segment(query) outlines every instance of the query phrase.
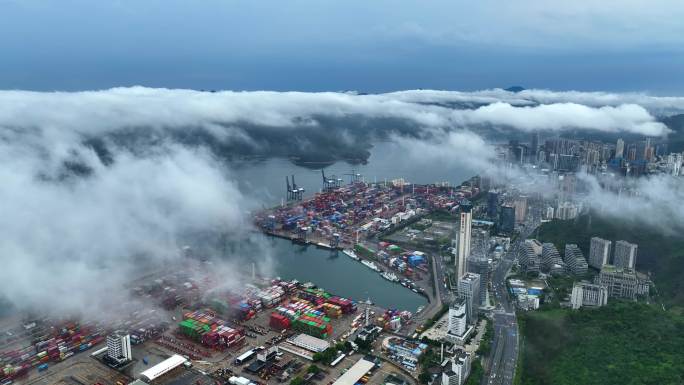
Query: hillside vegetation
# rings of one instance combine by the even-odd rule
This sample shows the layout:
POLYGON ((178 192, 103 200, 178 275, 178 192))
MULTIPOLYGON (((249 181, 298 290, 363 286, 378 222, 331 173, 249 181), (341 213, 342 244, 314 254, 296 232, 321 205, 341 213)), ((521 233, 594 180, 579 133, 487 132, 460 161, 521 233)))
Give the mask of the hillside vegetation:
POLYGON ((614 385, 683 384, 684 377, 684 317, 661 309, 657 306, 631 302, 614 301, 604 308, 579 310, 559 309, 524 313, 520 317, 522 340, 522 360, 516 382, 520 385, 572 385, 579 384, 614 385))

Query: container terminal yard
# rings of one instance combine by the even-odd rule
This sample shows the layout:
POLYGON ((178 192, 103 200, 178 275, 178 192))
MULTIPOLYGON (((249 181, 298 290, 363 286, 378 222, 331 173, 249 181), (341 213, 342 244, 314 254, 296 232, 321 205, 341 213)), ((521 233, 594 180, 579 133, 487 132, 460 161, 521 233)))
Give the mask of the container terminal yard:
POLYGON ((419 355, 424 346, 415 341, 417 327, 442 308, 443 271, 429 252, 411 249, 380 240, 382 234, 420 218, 434 210, 454 211, 461 200, 477 194, 478 190, 469 184, 456 188, 432 185, 410 185, 401 180, 380 184, 367 184, 357 180, 344 187, 333 181, 320 193, 306 200, 288 183, 289 203, 255 214, 255 223, 264 233, 338 251, 397 284, 397 291, 409 290, 425 296, 429 303, 416 311, 378 308, 365 298, 346 298, 343 293, 331 293, 310 283, 253 276, 248 284, 227 289, 203 262, 196 260, 172 273, 158 273, 130 284, 131 302, 121 304, 101 321, 28 317, 0 320, 0 383, 93 385, 160 384, 172 385, 309 383, 330 384, 385 383, 414 384, 418 375, 417 357, 398 359, 396 346, 408 346, 419 355))

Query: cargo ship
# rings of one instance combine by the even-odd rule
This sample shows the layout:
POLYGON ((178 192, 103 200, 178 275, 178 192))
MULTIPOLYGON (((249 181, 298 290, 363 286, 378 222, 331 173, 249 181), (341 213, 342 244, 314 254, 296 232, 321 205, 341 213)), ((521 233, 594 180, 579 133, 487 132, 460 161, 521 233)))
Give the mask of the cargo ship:
POLYGON ((380 275, 384 278, 391 282, 398 282, 399 280, 397 276, 394 273, 390 272, 382 272, 380 275))
POLYGON ((363 260, 360 262, 372 270, 377 271, 379 272, 380 270, 375 264, 374 262, 366 260, 363 260))
POLYGON ((348 256, 352 259, 359 261, 360 259, 353 250, 348 249, 344 249, 346 250, 343 250, 343 253, 348 256))

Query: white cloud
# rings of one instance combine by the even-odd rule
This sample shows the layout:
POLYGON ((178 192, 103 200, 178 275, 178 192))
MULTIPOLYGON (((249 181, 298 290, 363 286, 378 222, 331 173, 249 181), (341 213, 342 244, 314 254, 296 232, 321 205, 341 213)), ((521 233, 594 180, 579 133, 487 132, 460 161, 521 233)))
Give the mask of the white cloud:
POLYGON ((0 142, 0 179, 4 181, 0 194, 0 243, 2 295, 21 308, 37 308, 47 311, 59 311, 62 315, 83 312, 89 317, 103 317, 110 305, 129 300, 126 282, 144 273, 149 266, 156 268, 179 261, 180 242, 189 234, 205 232, 223 232, 239 239, 250 226, 244 210, 252 204, 241 195, 236 186, 210 155, 201 151, 193 151, 173 145, 160 147, 142 157, 123 151, 114 154, 114 162, 106 167, 90 150, 77 144, 71 147, 73 157, 92 170, 88 177, 66 176, 60 159, 48 156, 39 148, 19 142, 0 142))
POLYGON ((241 124, 283 128, 319 125, 318 117, 338 118, 359 117, 370 120, 388 118, 407 120, 418 126, 448 128, 461 127, 476 124, 506 125, 523 131, 540 129, 559 130, 574 128, 612 132, 624 131, 649 135, 661 135, 667 132, 666 127, 658 122, 644 109, 636 105, 621 103, 613 106, 597 107, 564 102, 539 106, 517 107, 511 104, 524 104, 524 98, 499 91, 484 93, 449 93, 414 91, 373 95, 360 95, 330 92, 318 93, 257 91, 253 92, 226 92, 210 93, 187 90, 175 90, 134 87, 97 91, 66 93, 46 93, 19 91, 0 91, 0 127, 5 127, 3 135, 10 136, 15 135, 9 129, 23 130, 38 128, 47 139, 59 142, 65 135, 74 138, 80 134, 96 135, 132 128, 146 127, 158 130, 203 127, 222 141, 245 136, 245 131, 238 128, 241 124), (433 104, 448 102, 491 103, 475 109, 457 110, 433 104))
POLYGON ((588 202, 603 215, 621 220, 656 228, 670 235, 677 234, 684 230, 684 211, 681 206, 684 201, 684 178, 667 175, 661 175, 632 179, 622 179, 611 181, 605 178, 599 179, 592 175, 580 174, 580 179, 588 185, 589 192, 587 198, 588 202))
MULTIPOLYGON (((676 105, 677 101, 649 97, 551 93, 542 91, 512 94, 497 89, 472 93, 437 91, 411 91, 374 95, 358 95, 350 93, 252 92, 205 92, 136 87, 73 93, 45 93, 21 91, 0 91, 0 213, 3 294, 19 303, 50 308, 71 309, 97 305, 101 294, 117 291, 117 286, 137 264, 137 255, 148 255, 157 261, 176 260, 179 238, 183 233, 218 230, 238 235, 247 222, 245 208, 253 203, 243 197, 210 150, 193 149, 171 142, 167 131, 183 132, 190 127, 202 127, 216 142, 245 142, 260 152, 264 132, 275 134, 299 130, 298 141, 311 142, 310 133, 338 134, 347 145, 354 145, 353 133, 345 131, 345 118, 362 119, 361 129, 374 130, 378 121, 389 119, 384 128, 407 150, 407 157, 417 157, 429 167, 464 167, 509 178, 509 172, 496 168, 494 148, 475 132, 479 125, 505 125, 521 131, 578 128, 611 132, 622 131, 661 136, 666 131, 647 110, 634 103, 648 99, 652 105, 676 105), (144 127, 157 134, 149 147, 125 149, 105 139, 114 162, 106 164, 92 149, 82 143, 83 137, 101 137, 114 133, 133 137, 144 127), (65 162, 77 163, 89 173, 86 177, 71 176, 65 162), (394 132, 393 122, 409 122, 414 132, 394 132), (477 108, 457 109, 447 107, 450 103, 486 104, 477 108), (335 121, 342 132, 332 132, 327 122, 335 121), (534 105, 543 98, 557 100, 548 104, 534 105), (422 138, 409 140, 407 133, 422 138), (588 106, 577 103, 584 98, 588 106)), ((656 183, 646 199, 635 201, 635 208, 643 204, 664 215, 678 208, 671 203, 682 198, 675 185, 656 183), (660 208, 658 196, 667 196, 668 207, 660 208)))

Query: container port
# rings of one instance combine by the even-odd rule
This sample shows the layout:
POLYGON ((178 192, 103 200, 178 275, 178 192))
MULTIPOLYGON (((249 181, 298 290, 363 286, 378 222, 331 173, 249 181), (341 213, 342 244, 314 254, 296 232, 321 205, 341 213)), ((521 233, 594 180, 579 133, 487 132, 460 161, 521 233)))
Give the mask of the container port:
POLYGON ((430 210, 455 210, 460 200, 479 194, 479 188, 469 185, 464 185, 457 188, 432 185, 411 185, 399 180, 392 183, 378 183, 372 184, 357 182, 347 185, 325 189, 308 199, 292 201, 277 207, 257 213, 254 220, 262 231, 272 235, 286 238, 298 243, 311 243, 321 247, 347 249, 352 249, 362 239, 370 237, 430 210))
MULTIPOLYGON (((22 321, 19 326, 8 326, 0 338, 0 383, 5 384, 29 382, 47 375, 74 379, 79 384, 94 383, 86 378, 99 378, 102 385, 124 385, 140 377, 142 373, 176 355, 186 358, 187 362, 154 380, 155 384, 184 384, 182 378, 192 379, 196 384, 223 383, 267 384, 304 376, 315 382, 305 368, 325 353, 334 364, 317 377, 333 382, 360 357, 352 350, 338 348, 358 338, 376 338, 378 333, 409 336, 434 307, 429 304, 414 313, 404 310, 377 308, 370 300, 346 298, 343 293, 331 293, 312 284, 253 276, 249 283, 240 287, 224 288, 219 277, 201 259, 192 259, 181 269, 170 268, 135 281, 129 285, 132 302, 121 304, 110 312, 117 317, 99 322, 43 318, 22 321), (117 329, 129 336, 133 354, 132 362, 116 367, 102 358, 108 354, 105 338, 117 329), (87 369, 68 369, 74 365, 63 366, 62 361, 83 364, 87 369), (335 351, 320 350, 326 343, 335 351)), ((287 205, 256 213, 255 220, 260 229, 268 234, 317 247, 336 250, 391 282, 397 283, 397 290, 410 290, 431 299, 428 289, 432 284, 430 255, 402 244, 381 240, 383 234, 408 223, 415 223, 435 210, 450 212, 457 209, 459 200, 478 192, 474 187, 451 188, 401 184, 366 184, 357 181, 349 185, 332 187, 308 199, 297 199, 287 205)), ((410 368, 409 360, 397 361, 397 371, 410 368)), ((416 344, 410 340, 406 340, 406 346, 416 344)))

